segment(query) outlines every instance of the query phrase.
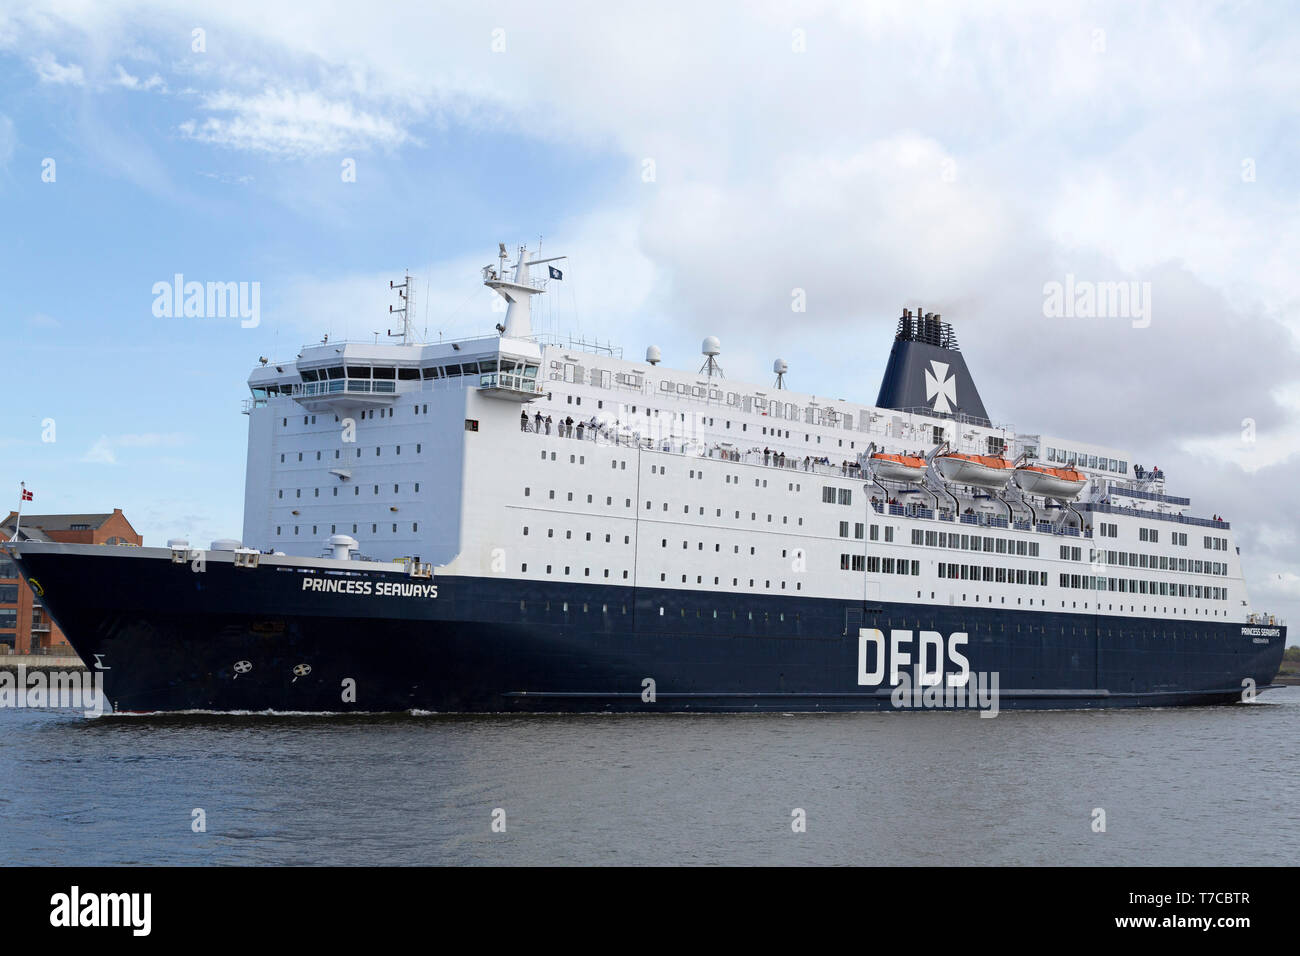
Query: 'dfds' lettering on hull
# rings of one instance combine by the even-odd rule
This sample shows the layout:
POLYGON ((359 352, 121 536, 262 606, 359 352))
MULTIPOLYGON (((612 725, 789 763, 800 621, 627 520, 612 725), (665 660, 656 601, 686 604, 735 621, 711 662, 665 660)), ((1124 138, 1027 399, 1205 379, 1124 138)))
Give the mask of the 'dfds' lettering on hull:
POLYGON ((915 640, 912 630, 892 629, 888 640, 880 629, 860 628, 858 638, 858 684, 862 686, 880 686, 884 681, 888 669, 889 686, 900 684, 901 673, 915 663, 917 686, 932 686, 940 683, 949 669, 944 660, 952 665, 952 672, 947 673, 946 684, 950 687, 964 687, 971 674, 968 658, 958 649, 967 645, 968 635, 964 632, 955 632, 946 639, 936 631, 921 631, 915 640), (912 654, 914 649, 917 654, 914 662, 912 654))

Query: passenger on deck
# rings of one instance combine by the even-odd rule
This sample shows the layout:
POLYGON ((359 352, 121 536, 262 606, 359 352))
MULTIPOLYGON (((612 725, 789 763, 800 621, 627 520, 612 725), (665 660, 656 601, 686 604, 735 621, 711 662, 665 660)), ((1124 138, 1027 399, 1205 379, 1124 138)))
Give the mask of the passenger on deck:
POLYGON ((521 431, 526 432, 528 431, 528 417, 526 411, 521 410, 521 431))

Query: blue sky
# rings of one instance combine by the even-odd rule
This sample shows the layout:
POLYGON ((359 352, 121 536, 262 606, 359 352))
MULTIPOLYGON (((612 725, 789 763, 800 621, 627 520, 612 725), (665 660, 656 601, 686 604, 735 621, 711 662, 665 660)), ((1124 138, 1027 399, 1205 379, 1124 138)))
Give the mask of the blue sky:
POLYGON ((653 341, 673 366, 696 366, 702 336, 719 335, 729 375, 768 382, 773 357, 789 359, 796 387, 871 401, 900 308, 920 304, 953 320, 992 417, 1026 429, 1130 448, 1130 460, 1163 466, 1176 490, 1235 521, 1258 605, 1300 610, 1300 519, 1289 499, 1300 434, 1296 347, 1300 203, 1297 193, 1300 38, 1285 4, 990 4, 668 4, 645 8, 589 4, 393 5, 377 13, 351 3, 300 5, 238 1, 186 4, 0 2, 0 311, 9 412, 0 435, 0 489, 26 479, 41 512, 124 510, 153 545, 176 533, 201 541, 237 533, 242 519, 245 377, 259 355, 288 357, 323 333, 361 337, 386 326, 387 280, 412 269, 422 301, 416 325, 449 335, 489 332, 496 319, 476 274, 503 240, 570 254, 564 288, 545 311, 556 330, 612 338, 636 358, 653 341), (1153 323, 1141 330, 1122 320, 1044 318, 1043 286, 1065 277, 1152 283, 1153 323), (153 317, 151 287, 179 272, 191 280, 260 282, 261 322, 153 317), (792 290, 805 290, 808 312, 791 314, 792 290), (54 419, 56 441, 41 441, 44 420, 54 419))

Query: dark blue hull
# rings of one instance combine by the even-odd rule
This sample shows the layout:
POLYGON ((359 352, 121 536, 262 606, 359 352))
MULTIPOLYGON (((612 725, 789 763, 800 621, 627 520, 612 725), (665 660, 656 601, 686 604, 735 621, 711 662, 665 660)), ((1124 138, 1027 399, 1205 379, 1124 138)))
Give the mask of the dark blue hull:
POLYGON ((962 651, 973 674, 998 674, 1000 708, 1072 708, 1188 705, 1239 701, 1245 682, 1262 689, 1275 677, 1285 645, 1285 627, 1261 637, 1236 624, 913 604, 872 604, 803 598, 534 582, 501 578, 438 578, 436 598, 374 595, 382 584, 412 584, 403 573, 364 571, 353 578, 371 582, 370 594, 304 592, 303 579, 322 572, 267 565, 251 571, 213 560, 201 574, 182 564, 105 549, 93 555, 31 550, 18 556, 24 574, 39 581, 45 606, 87 665, 101 666, 109 702, 118 711, 214 710, 219 711, 658 712, 848 711, 894 709, 889 682, 861 683, 860 628, 967 635, 962 651))

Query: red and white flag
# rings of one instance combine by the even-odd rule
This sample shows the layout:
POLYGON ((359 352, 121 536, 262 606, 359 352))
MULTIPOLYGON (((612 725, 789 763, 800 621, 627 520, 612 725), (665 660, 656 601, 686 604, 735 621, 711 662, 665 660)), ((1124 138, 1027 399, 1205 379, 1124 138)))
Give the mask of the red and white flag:
POLYGON ((27 501, 33 501, 33 494, 30 490, 22 489, 22 500, 27 501))

